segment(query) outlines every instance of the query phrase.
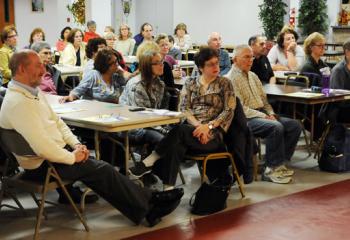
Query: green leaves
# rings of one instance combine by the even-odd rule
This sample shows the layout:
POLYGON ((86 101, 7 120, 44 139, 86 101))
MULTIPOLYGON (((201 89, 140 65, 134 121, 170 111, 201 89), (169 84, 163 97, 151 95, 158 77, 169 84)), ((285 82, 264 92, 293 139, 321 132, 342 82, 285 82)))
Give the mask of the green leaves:
POLYGON ((300 5, 298 21, 298 26, 302 31, 302 36, 306 36, 314 32, 318 32, 324 34, 328 32, 329 20, 327 12, 327 3, 326 5, 327 0, 301 0, 301 5, 300 5))
POLYGON ((269 40, 273 40, 276 36, 277 34, 282 28, 284 24, 284 15, 287 13, 285 9, 288 6, 282 1, 284 0, 264 0, 263 4, 259 5, 260 10, 259 14, 259 18, 262 22, 264 31, 266 36, 269 40))

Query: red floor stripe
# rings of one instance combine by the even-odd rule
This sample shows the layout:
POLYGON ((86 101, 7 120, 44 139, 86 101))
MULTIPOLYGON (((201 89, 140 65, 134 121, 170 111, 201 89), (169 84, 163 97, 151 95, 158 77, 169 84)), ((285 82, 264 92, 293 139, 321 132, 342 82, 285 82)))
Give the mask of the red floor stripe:
POLYGON ((256 240, 311 240, 350 239, 350 180, 346 180, 317 188, 300 192, 286 196, 235 209, 199 219, 187 224, 177 225, 127 238, 128 240, 137 239, 147 240, 150 239, 192 239, 225 240, 229 239, 256 240))

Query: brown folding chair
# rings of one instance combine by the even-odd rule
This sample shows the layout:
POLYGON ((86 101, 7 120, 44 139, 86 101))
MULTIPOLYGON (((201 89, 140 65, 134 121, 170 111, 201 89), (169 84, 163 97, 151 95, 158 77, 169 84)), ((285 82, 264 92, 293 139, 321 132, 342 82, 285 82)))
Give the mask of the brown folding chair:
MULTIPOLYGON (((24 179, 24 171, 11 175, 6 175, 7 170, 5 169, 1 178, 2 186, 0 193, 0 207, 5 206, 9 207, 9 205, 1 205, 3 196, 8 193, 12 196, 20 209, 24 212, 24 209, 15 195, 13 189, 25 191, 31 194, 35 202, 38 206, 38 210, 36 220, 35 232, 33 238, 34 239, 38 239, 42 216, 47 217, 44 211, 44 206, 46 201, 46 195, 48 191, 58 189, 56 188, 61 188, 72 206, 75 213, 83 225, 86 231, 90 230, 84 218, 72 199, 65 186, 74 182, 70 181, 63 181, 52 164, 47 160, 48 168, 44 182, 40 182, 24 179), (41 195, 41 199, 39 199, 34 195, 36 193, 41 195)), ((7 157, 5 164, 5 168, 8 166, 10 161, 17 161, 13 153, 19 156, 34 156, 36 155, 26 141, 20 134, 13 130, 9 130, 0 128, 0 144, 7 157)))
POLYGON ((219 161, 223 159, 229 159, 231 163, 232 169, 232 174, 236 180, 238 184, 239 188, 242 198, 246 197, 245 196, 243 188, 243 184, 240 178, 238 173, 237 168, 232 155, 228 152, 218 152, 216 153, 201 154, 193 155, 187 155, 186 154, 185 159, 197 161, 202 161, 203 163, 201 175, 201 182, 204 182, 206 175, 207 161, 211 160, 215 160, 219 161))

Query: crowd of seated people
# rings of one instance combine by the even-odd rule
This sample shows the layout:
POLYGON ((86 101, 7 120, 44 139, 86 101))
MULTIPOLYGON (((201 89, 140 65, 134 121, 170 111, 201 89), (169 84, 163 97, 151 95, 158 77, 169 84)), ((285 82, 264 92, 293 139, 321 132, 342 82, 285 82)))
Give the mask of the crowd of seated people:
MULTIPOLYGON (((173 126, 136 129, 129 131, 128 136, 131 142, 147 144, 147 155, 129 169, 131 175, 140 178, 151 172, 159 177, 163 184, 164 190, 172 193, 164 197, 162 192, 153 194, 146 188, 140 188, 121 175, 109 164, 99 163, 89 157, 87 148, 81 144, 59 117, 51 111, 48 116, 41 114, 42 120, 55 119, 54 137, 50 137, 43 133, 44 137, 39 137, 40 142, 46 140, 53 144, 60 156, 54 158, 60 171, 68 180, 73 176, 63 174, 71 168, 74 169, 79 162, 85 162, 89 165, 77 179, 82 181, 138 225, 144 217, 152 227, 164 216, 174 210, 179 203, 183 193, 181 189, 175 189, 179 167, 187 152, 209 153, 225 149, 224 137, 231 125, 238 99, 242 105, 244 114, 247 119, 247 125, 254 137, 265 138, 266 148, 265 164, 262 173, 262 180, 274 183, 285 184, 292 182, 294 171, 287 167, 293 156, 301 130, 301 124, 296 120, 278 115, 268 101, 262 84, 277 84, 273 70, 298 71, 307 74, 313 73, 318 76, 317 82, 311 85, 321 85, 321 69, 328 66, 321 60, 325 50, 325 37, 319 33, 312 33, 304 40, 304 49, 297 45, 298 34, 292 28, 283 28, 277 37, 277 44, 266 54, 266 38, 261 35, 255 35, 248 39, 248 45, 239 45, 235 47, 232 62, 227 51, 222 48, 222 38, 219 32, 210 33, 205 47, 201 47, 194 59, 195 69, 182 86, 180 104, 174 109, 182 111, 186 120, 173 126), (116 189, 127 187, 131 189, 120 196, 113 191, 116 185, 116 189), (161 209, 155 208, 155 203, 161 203, 169 201, 168 209, 163 204, 161 209), (135 200, 134 205, 125 205, 124 199, 135 200), (112 181, 99 186, 96 182, 105 180, 112 181), (88 182, 87 177, 92 175, 84 171, 93 171, 92 180, 88 182), (71 145, 71 152, 64 149, 65 145, 71 145), (132 210, 133 206, 140 212, 136 214, 132 210), (136 200, 136 194, 143 202, 136 200), (63 156, 67 157, 67 161, 63 160, 63 156)), ((142 25, 139 33, 133 38, 128 24, 121 24, 116 35, 112 27, 107 26, 101 38, 96 32, 96 22, 89 21, 85 33, 82 29, 66 27, 62 29, 60 39, 56 44, 56 49, 60 54, 59 63, 64 65, 79 66, 84 69, 81 81, 69 93, 65 88, 59 72, 54 66, 52 49, 49 43, 45 42, 45 34, 41 28, 35 28, 30 35, 29 50, 17 50, 17 29, 13 26, 6 26, 1 33, 0 66, 2 85, 31 96, 31 100, 20 98, 16 92, 5 96, 5 108, 0 113, 0 126, 18 131, 25 136, 28 141, 39 145, 33 150, 41 155, 43 146, 34 139, 27 125, 14 120, 29 111, 46 111, 49 106, 42 98, 42 92, 61 96, 60 103, 69 102, 79 99, 86 99, 138 107, 157 109, 169 109, 167 89, 177 87, 174 80, 182 77, 186 74, 177 66, 183 52, 192 48, 192 41, 187 31, 187 26, 183 23, 177 24, 173 36, 163 33, 153 36, 153 26, 148 22, 142 25), (124 58, 136 54, 137 61, 136 68, 131 70, 130 65, 125 63, 124 58), (21 104, 29 103, 30 108, 26 109, 22 106, 14 107, 13 113, 9 109, 17 100, 21 104), (30 101, 37 97, 44 106, 37 106, 30 101), (19 68, 29 60, 33 61, 26 66, 19 68), (24 74, 33 71, 34 76, 24 74), (33 65, 35 69, 26 69, 33 65), (36 78, 34 83, 30 77, 36 78)), ((350 41, 344 43, 345 59, 332 69, 331 88, 350 89, 350 85, 346 82, 350 75, 350 41)), ((230 161, 214 161, 209 163, 207 173, 209 180, 217 179, 224 181, 231 178, 228 170, 230 161)), ((39 163, 32 169, 25 169, 33 174, 41 174, 45 166, 39 163)), ((338 111, 349 107, 346 102, 334 106, 338 111)), ((38 119, 32 117, 29 122, 35 123, 38 119)), ((111 134, 111 137, 119 138, 123 136, 111 134)), ((52 158, 51 154, 42 156, 52 158)))

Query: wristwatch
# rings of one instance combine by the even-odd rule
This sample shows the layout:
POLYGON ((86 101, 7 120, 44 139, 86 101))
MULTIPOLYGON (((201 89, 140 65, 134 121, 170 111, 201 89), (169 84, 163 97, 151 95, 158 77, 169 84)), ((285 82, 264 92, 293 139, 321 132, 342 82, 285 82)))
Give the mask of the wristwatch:
POLYGON ((210 130, 214 129, 214 125, 211 123, 209 123, 208 126, 210 130))

